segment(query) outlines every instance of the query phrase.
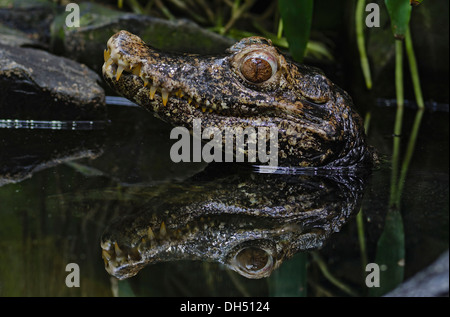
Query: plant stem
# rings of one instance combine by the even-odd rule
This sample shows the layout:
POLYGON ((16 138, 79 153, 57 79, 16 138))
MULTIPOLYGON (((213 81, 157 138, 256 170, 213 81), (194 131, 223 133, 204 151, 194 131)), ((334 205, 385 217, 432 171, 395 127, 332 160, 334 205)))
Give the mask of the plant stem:
POLYGON ((417 104, 419 109, 424 109, 424 102, 420 85, 420 76, 419 78, 417 63, 413 47, 411 35, 409 25, 405 35, 405 43, 406 53, 408 58, 410 71, 417 104))
POLYGON ((363 271, 363 273, 368 263, 367 256, 366 247, 364 229, 363 209, 361 208, 359 212, 356 217, 357 225, 358 240, 359 242, 361 257, 361 262, 363 271))
POLYGON ((230 19, 223 29, 221 33, 222 33, 222 35, 226 34, 239 18, 254 4, 256 0, 247 0, 241 5, 240 6, 240 1, 235 1, 232 11, 232 15, 230 19))
POLYGON ((281 39, 283 32, 283 20, 280 18, 279 20, 277 34, 277 38, 280 39, 281 39))
MULTIPOLYGON (((364 229, 363 208, 361 207, 359 212, 356 217, 357 225, 357 230, 360 249, 362 266, 363 272, 364 272, 368 262, 367 255, 365 237, 364 229)), ((370 111, 366 113, 364 121, 364 127, 366 135, 368 135, 371 117, 371 113, 370 111)))
POLYGON ((329 271, 325 263, 318 254, 317 252, 313 251, 311 254, 314 260, 318 265, 322 273, 325 277, 327 279, 333 284, 346 293, 351 296, 358 296, 354 291, 334 277, 329 271))
POLYGON ((413 154, 418 133, 420 125, 424 111, 423 107, 417 111, 414 123, 412 128, 410 137, 401 169, 400 174, 398 181, 397 195, 398 203, 400 199, 403 189, 404 184, 411 159, 413 154))
POLYGON ((397 104, 398 108, 399 106, 403 107, 404 103, 404 99, 403 78, 403 41, 399 40, 395 40, 395 80, 396 94, 397 104))
POLYGON ((372 84, 370 68, 368 58, 366 53, 365 44, 364 31, 363 20, 365 0, 358 0, 356 5, 355 16, 355 23, 357 44, 360 56, 360 61, 362 70, 367 88, 370 89, 372 88, 372 84))
POLYGON ((395 56, 396 54, 395 77, 396 94, 397 102, 397 109, 395 121, 393 141, 392 168, 391 181, 390 206, 393 207, 398 201, 397 195, 398 181, 398 170, 400 150, 400 140, 402 128, 403 110, 404 106, 403 83, 403 50, 402 48, 403 42, 399 40, 395 40, 395 56))

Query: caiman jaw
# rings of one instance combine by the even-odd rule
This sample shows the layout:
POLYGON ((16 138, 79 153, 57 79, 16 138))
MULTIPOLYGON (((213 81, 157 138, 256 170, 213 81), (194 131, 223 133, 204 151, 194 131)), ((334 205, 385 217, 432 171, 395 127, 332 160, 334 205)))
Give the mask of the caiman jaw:
MULTIPOLYGON (((160 98, 164 106, 167 105, 169 97, 174 94, 178 98, 182 98, 190 104, 191 104, 193 100, 180 89, 174 92, 162 87, 161 88, 142 72, 142 64, 136 64, 130 63, 117 52, 108 46, 108 49, 104 51, 104 60, 105 62, 104 67, 105 73, 110 75, 111 80, 119 81, 121 76, 125 71, 125 76, 129 76, 133 75, 139 77, 142 81, 143 87, 147 87, 148 91, 149 100, 155 100, 155 95, 160 98)), ((198 105, 194 102, 194 104, 198 109, 198 105)))
MULTIPOLYGON (((107 48, 104 52, 104 58, 103 73, 105 77, 111 85, 128 98, 138 100, 141 105, 143 99, 146 99, 141 95, 145 94, 148 100, 147 107, 156 112, 164 111, 161 106, 165 107, 169 104, 178 107, 180 111, 187 112, 220 113, 227 110, 228 106, 224 103, 219 104, 213 103, 208 100, 204 100, 191 87, 187 87, 175 78, 174 68, 168 67, 168 65, 157 60, 160 53, 149 47, 138 37, 123 30, 108 40, 107 48), (128 91, 122 87, 130 87, 128 91), (131 87, 131 82, 134 87, 131 87)), ((174 58, 172 65, 176 63, 178 59, 174 58)))

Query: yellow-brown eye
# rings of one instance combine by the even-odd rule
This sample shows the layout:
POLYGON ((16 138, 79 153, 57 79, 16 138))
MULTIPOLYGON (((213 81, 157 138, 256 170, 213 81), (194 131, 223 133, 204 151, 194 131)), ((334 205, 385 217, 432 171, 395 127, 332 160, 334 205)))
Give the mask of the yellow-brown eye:
POLYGON ((256 51, 249 54, 245 57, 241 64, 240 70, 242 74, 249 82, 256 83, 261 83, 269 80, 272 76, 277 70, 277 62, 273 56, 264 52, 260 52, 256 51))

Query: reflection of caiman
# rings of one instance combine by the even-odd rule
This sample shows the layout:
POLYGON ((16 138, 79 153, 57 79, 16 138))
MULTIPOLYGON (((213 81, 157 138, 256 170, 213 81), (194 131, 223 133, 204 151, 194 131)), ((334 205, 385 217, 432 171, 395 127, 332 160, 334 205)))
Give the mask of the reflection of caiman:
POLYGON ((296 252, 321 247, 326 239, 333 233, 338 231, 359 204, 363 187, 363 179, 354 175, 319 176, 315 175, 285 175, 250 173, 243 171, 233 173, 218 166, 219 171, 210 166, 206 171, 180 184, 172 184, 166 189, 159 188, 157 197, 148 200, 143 206, 115 220, 105 231, 102 238, 102 254, 107 272, 120 279, 128 278, 136 274, 146 265, 161 262, 180 260, 199 260, 219 262, 249 278, 257 278, 266 277, 285 260, 293 256, 296 252))
POLYGON ((278 161, 281 166, 307 166, 336 167, 366 165, 372 161, 372 155, 366 144, 361 117, 352 109, 351 98, 317 70, 303 65, 299 65, 282 55, 268 40, 258 37, 245 38, 228 49, 227 55, 212 57, 185 54, 179 55, 164 53, 147 46, 140 38, 122 30, 109 39, 103 69, 104 78, 116 91, 154 113, 162 119, 176 126, 184 126, 192 131, 193 119, 200 118, 202 131, 208 127, 226 129, 272 127, 278 128, 278 161))

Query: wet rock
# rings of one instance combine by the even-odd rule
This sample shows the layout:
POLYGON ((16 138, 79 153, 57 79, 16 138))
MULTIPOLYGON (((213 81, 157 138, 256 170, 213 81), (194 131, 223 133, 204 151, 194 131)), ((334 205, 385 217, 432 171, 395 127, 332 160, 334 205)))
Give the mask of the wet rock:
POLYGON ((101 155, 104 136, 104 131, 38 130, 17 130, 7 129, 2 131, 0 142, 0 187, 8 184, 20 182, 31 177, 35 173, 42 170, 56 166, 63 163, 82 158, 87 158, 91 159, 101 155))
POLYGON ((2 0, 0 3, 0 23, 8 27, 19 30, 27 35, 29 39, 39 42, 42 45, 48 45, 50 38, 50 25, 57 13, 58 8, 55 2, 48 0, 2 0))
POLYGON ((197 53, 206 54, 221 53, 235 41, 202 28, 193 22, 185 20, 170 21, 148 16, 121 12, 91 3, 81 3, 80 8, 80 28, 70 28, 65 25, 66 12, 55 18, 51 28, 52 39, 51 44, 52 51, 84 63, 96 71, 100 72, 103 61, 103 51, 109 38, 114 34, 123 29, 140 36, 146 42, 157 48, 167 51, 197 53))
POLYGON ((26 33, 19 30, 8 27, 0 23, 0 44, 12 46, 18 46, 39 47, 44 48, 41 43, 29 37, 26 33))
POLYGON ((103 119, 106 115, 106 109, 104 99, 104 91, 98 84, 100 77, 84 65, 79 64, 66 58, 55 56, 39 49, 15 47, 0 45, 0 117, 6 119, 61 120, 88 120, 103 119))
POLYGON ((439 258, 428 267, 414 276, 386 295, 386 297, 420 297, 449 296, 449 250, 442 254, 439 258))

